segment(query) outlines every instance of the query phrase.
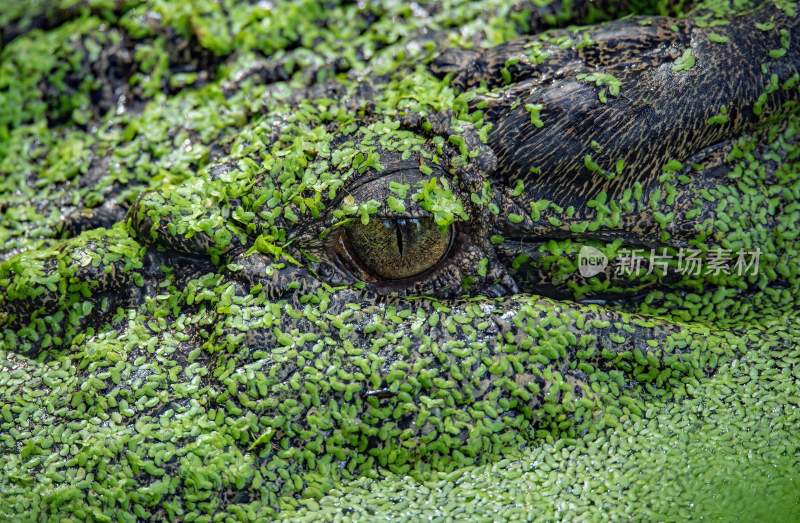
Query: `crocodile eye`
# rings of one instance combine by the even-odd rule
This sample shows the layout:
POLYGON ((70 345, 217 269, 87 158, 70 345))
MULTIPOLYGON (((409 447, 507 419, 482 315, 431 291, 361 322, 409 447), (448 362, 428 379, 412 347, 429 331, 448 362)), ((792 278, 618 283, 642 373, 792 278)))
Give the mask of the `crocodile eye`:
POLYGON ((420 218, 372 218, 368 224, 357 223, 347 228, 346 235, 352 256, 362 264, 364 269, 375 277, 387 280, 400 280, 416 276, 436 266, 446 255, 451 245, 452 227, 439 227, 429 216, 420 218))

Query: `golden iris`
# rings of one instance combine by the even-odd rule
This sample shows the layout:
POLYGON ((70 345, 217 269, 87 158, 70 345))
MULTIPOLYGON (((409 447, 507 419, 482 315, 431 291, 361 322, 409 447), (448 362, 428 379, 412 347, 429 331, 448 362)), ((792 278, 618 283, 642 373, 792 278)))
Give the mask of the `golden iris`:
POLYGON ((373 218, 365 225, 359 222, 348 227, 347 233, 352 252, 369 272, 375 276, 388 280, 398 280, 413 277, 434 267, 446 254, 450 246, 451 238, 451 228, 437 226, 431 217, 388 219, 373 218))

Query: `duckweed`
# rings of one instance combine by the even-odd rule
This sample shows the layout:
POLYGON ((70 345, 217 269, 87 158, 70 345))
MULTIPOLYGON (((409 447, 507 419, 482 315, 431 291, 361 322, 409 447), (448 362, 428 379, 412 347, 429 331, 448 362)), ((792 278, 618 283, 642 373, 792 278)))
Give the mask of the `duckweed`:
MULTIPOLYGON (((582 210, 536 199, 512 212, 499 206, 501 188, 479 176, 491 126, 476 98, 495 94, 485 85, 459 92, 451 76, 437 77, 428 68, 443 42, 468 49, 491 47, 531 31, 621 16, 619 5, 574 13, 569 2, 322 3, 314 1, 264 3, 101 1, 15 3, 0 15, 0 311, 0 516, 20 520, 409 520, 430 519, 593 519, 605 515, 645 520, 761 518, 797 514, 798 336, 797 318, 798 120, 796 106, 734 143, 725 155, 728 182, 701 187, 701 197, 682 208, 681 196, 706 166, 667 162, 657 192, 636 183, 618 198, 602 190, 582 210), (543 224, 580 234, 621 228, 622 214, 651 213, 654 234, 667 239, 683 219, 697 235, 688 245, 700 254, 761 248, 760 271, 741 275, 712 272, 665 282, 659 272, 610 277, 576 277, 581 248, 593 247, 613 264, 629 256, 621 240, 552 237, 514 256, 511 271, 537 270, 570 292, 570 301, 499 289, 505 281, 496 256, 466 252, 470 271, 458 300, 414 295, 374 296, 365 282, 330 281, 315 258, 341 227, 394 214, 427 212, 440 227, 464 227, 486 214, 514 225, 543 224), (371 173, 379 175, 395 159, 414 164, 421 177, 387 183, 386 194, 357 199, 350 182, 371 173), (605 294, 636 299, 592 303, 605 294)), ((624 161, 604 157, 600 144, 582 159, 585 169, 610 181, 629 174, 624 161)), ((536 40, 498 71, 506 84, 523 64, 545 65, 550 53, 536 40)), ((576 78, 595 87, 602 104, 625 99, 619 80, 609 74, 587 73, 576 78)), ((758 115, 778 89, 798 89, 797 75, 781 84, 774 74, 752 109, 758 115)), ((541 39, 563 48, 592 49, 591 38, 569 32, 541 39)), ((486 233, 485 241, 499 250, 517 246, 519 238, 486 233)), ((544 104, 525 104, 532 126, 545 129, 544 104)), ((722 23, 732 8, 708 1, 709 24, 722 23)), ((668 14, 662 2, 634 2, 637 13, 668 14)), ((671 65, 679 73, 693 69, 695 57, 689 49, 671 65)), ((511 197, 521 197, 540 173, 508 186, 511 197)), ((774 57, 778 60, 794 42, 782 27, 774 57)), ((728 123, 727 107, 707 119, 710 130, 728 123)))

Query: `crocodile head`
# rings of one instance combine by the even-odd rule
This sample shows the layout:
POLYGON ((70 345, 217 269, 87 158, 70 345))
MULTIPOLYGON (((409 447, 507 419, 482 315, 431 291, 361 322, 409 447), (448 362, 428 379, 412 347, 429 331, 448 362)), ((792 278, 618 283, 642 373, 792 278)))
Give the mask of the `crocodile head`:
MULTIPOLYGON (((40 426, 71 426, 74 419, 100 420, 78 426, 83 446, 63 452, 84 468, 143 485, 167 474, 163 496, 230 505, 258 498, 278 507, 278 496, 318 496, 340 479, 387 469, 400 474, 452 469, 495 459, 539 439, 566 438, 623 422, 643 410, 648 397, 679 393, 743 345, 736 335, 710 328, 703 321, 723 313, 735 322, 758 315, 747 299, 783 301, 779 287, 795 274, 785 266, 794 252, 795 194, 797 122, 796 44, 777 65, 776 80, 759 68, 745 70, 745 80, 766 91, 720 89, 727 99, 701 98, 694 106, 654 87, 682 82, 699 93, 709 78, 727 87, 717 57, 729 55, 699 40, 708 35, 680 25, 673 43, 666 44, 662 20, 650 34, 635 20, 589 36, 603 42, 623 32, 648 45, 646 68, 629 64, 590 73, 575 41, 569 55, 562 44, 524 40, 495 52, 503 59, 468 56, 471 74, 502 64, 492 79, 511 77, 495 92, 442 69, 444 81, 424 68, 308 89, 297 102, 278 93, 216 146, 225 152, 189 177, 155 182, 135 200, 124 221, 6 259, 0 266, 3 347, 62 369, 35 388, 60 391, 36 421, 40 426), (727 271, 677 274, 677 256, 690 247, 705 255, 724 249, 732 256, 727 271), (617 271, 628 248, 675 257, 664 271, 617 271), (738 250, 766 252, 760 272, 735 273, 733 266, 738 250), (685 103, 692 109, 677 116, 677 125, 648 129, 652 111, 668 111, 685 103), (535 73, 543 52, 554 55, 552 83, 530 84, 535 73), (581 275, 580 252, 585 248, 606 263, 597 273, 581 275), (626 117, 626 125, 603 127, 598 120, 626 117), (697 54, 698 70, 688 66, 688 49, 697 54)), ((48 435, 37 428, 30 449, 48 435)))

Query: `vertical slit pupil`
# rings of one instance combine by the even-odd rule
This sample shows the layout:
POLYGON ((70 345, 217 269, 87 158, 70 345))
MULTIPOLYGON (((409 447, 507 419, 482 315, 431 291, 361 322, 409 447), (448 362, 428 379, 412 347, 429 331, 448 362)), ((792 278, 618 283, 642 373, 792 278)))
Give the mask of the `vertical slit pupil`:
POLYGON ((403 253, 403 248, 404 247, 402 238, 401 225, 398 220, 395 225, 396 238, 399 252, 402 257, 403 253))

